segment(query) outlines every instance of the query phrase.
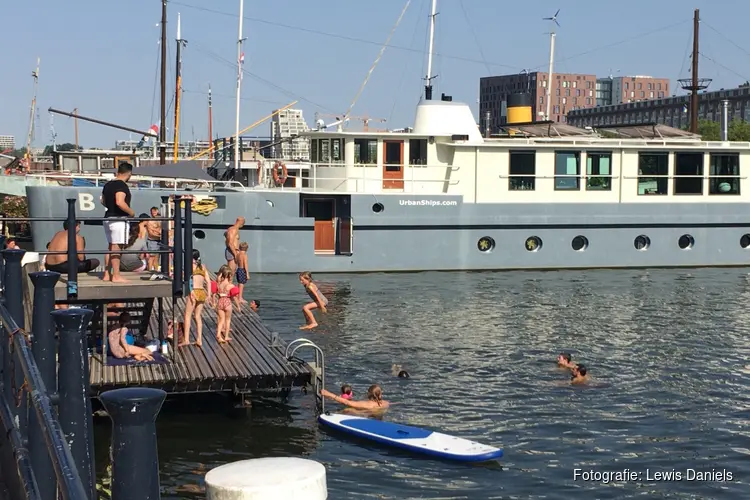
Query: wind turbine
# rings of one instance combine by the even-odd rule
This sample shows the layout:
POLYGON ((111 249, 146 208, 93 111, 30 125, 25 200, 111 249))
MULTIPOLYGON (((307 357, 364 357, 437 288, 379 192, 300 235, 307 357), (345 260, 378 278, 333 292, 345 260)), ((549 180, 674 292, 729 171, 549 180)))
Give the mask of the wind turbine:
POLYGON ((549 65, 548 78, 546 92, 546 105, 545 120, 550 121, 551 99, 551 90, 553 77, 554 63, 554 59, 555 39, 556 35, 555 30, 555 25, 560 28, 560 23, 556 20, 560 12, 559 8, 552 17, 543 18, 543 20, 554 23, 549 33, 550 37, 550 48, 549 65))

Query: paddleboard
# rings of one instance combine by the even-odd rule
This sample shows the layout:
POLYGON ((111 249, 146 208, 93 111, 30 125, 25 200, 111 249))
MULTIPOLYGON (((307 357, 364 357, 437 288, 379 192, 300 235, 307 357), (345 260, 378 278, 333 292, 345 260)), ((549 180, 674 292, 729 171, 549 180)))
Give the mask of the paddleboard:
POLYGON ((319 416, 319 421, 324 425, 346 433, 383 444, 400 448, 445 459, 466 462, 481 462, 498 459, 503 456, 503 450, 458 437, 452 436, 426 429, 367 418, 340 414, 325 414, 319 416))

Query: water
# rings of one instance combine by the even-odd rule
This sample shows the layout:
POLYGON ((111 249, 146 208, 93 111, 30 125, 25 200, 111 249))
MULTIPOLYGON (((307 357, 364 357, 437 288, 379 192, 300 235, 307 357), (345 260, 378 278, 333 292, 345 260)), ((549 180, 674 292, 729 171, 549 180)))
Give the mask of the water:
MULTIPOLYGON (((305 335, 321 345, 327 355, 328 388, 335 392, 342 383, 352 383, 356 396, 363 396, 369 383, 382 383, 386 399, 395 402, 385 419, 437 429, 504 448, 506 457, 496 464, 470 466, 434 460, 374 446, 324 431, 314 422, 313 399, 295 390, 287 403, 269 397, 256 400, 250 418, 236 418, 211 410, 217 406, 206 402, 202 413, 186 415, 168 407, 158 419, 163 498, 202 498, 202 479, 208 469, 235 460, 268 456, 301 456, 322 462, 326 466, 330 499, 359 499, 624 498, 747 498, 750 493, 750 433, 747 428, 750 380, 750 277, 747 270, 733 270, 379 274, 315 277, 334 305, 316 332, 305 335), (593 381, 586 387, 568 385, 568 374, 554 367, 555 356, 565 350, 588 367, 593 381), (573 481, 575 468, 600 472, 631 469, 641 481, 573 481), (732 482, 684 480, 688 470, 732 472, 732 482), (674 470, 683 474, 683 481, 652 481, 649 477, 674 470), (401 364, 413 375, 408 381, 391 376, 392 364, 401 364)), ((287 339, 297 338, 305 295, 295 276, 253 277, 250 297, 262 300, 261 316, 287 339)), ((100 470, 106 455, 106 426, 98 427, 100 470)))

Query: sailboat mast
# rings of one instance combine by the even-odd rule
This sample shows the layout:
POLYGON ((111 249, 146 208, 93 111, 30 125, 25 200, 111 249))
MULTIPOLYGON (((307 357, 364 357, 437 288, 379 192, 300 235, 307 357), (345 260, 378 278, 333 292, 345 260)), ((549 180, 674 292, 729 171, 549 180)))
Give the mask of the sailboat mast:
POLYGON ((175 101, 175 114, 173 162, 177 163, 179 152, 179 126, 180 116, 181 94, 181 48, 186 42, 181 37, 180 15, 178 12, 177 21, 177 32, 176 41, 177 45, 176 56, 176 78, 175 101))
POLYGON ((161 36, 161 83, 160 81, 161 91, 159 140, 160 156, 160 164, 166 164, 166 88, 167 48, 166 44, 167 36, 166 32, 167 18, 167 0, 162 0, 161 36))
POLYGON ((212 93, 210 84, 209 83, 208 92, 208 136, 210 148, 211 152, 213 148, 213 143, 212 120, 212 93))
POLYGON ((427 67, 427 73, 425 78, 426 82, 425 87, 425 100, 432 100, 432 81, 435 77, 432 73, 432 69, 434 46, 434 33, 435 29, 437 0, 432 0, 430 19, 430 26, 429 43, 427 67))
POLYGON ((244 0, 240 0, 239 21, 239 32, 237 46, 237 60, 238 68, 236 98, 236 118, 234 144, 234 166, 235 172, 239 172, 240 137, 239 139, 240 129, 240 110, 241 90, 242 76, 244 57, 242 47, 244 41, 243 34, 244 0))
POLYGON ((554 57, 556 34, 554 28, 550 33, 550 44, 549 67, 547 82, 546 95, 546 105, 545 120, 548 121, 550 120, 551 102, 551 93, 553 77, 554 63, 554 57))
POLYGON ((30 110, 29 128, 27 138, 25 158, 26 162, 26 169, 30 169, 31 153, 31 147, 32 139, 34 135, 35 117, 37 97, 38 83, 40 67, 40 58, 38 58, 36 70, 31 73, 34 81, 33 90, 33 95, 30 110))

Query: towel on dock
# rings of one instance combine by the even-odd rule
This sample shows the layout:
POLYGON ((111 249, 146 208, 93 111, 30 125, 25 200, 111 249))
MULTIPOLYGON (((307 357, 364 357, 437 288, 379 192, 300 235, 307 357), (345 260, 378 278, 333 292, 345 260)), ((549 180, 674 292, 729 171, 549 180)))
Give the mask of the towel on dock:
POLYGON ((107 356, 107 365, 114 366, 142 366, 154 364, 168 364, 169 360, 164 357, 161 353, 157 352, 153 352, 152 355, 154 357, 154 361, 138 361, 133 358, 116 358, 110 355, 107 356))

